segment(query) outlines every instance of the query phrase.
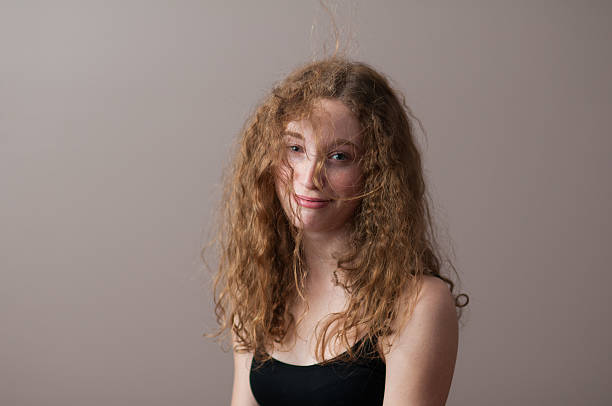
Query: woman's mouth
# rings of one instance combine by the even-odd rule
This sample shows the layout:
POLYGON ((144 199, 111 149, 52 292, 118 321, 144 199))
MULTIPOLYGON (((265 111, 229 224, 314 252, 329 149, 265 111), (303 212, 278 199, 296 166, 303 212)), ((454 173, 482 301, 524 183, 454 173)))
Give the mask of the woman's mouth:
POLYGON ((295 194, 295 199, 298 205, 306 208, 310 208, 314 209, 318 208, 322 208, 328 205, 332 201, 328 199, 323 199, 305 196, 295 194))

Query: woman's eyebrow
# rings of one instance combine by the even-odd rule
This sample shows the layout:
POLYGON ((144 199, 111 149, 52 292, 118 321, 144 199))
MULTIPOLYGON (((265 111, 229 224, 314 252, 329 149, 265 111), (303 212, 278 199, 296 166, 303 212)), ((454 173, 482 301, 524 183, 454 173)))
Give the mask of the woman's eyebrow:
MULTIPOLYGON (((348 145, 356 149, 357 150, 359 150, 359 147, 353 142, 349 140, 341 138, 340 138, 333 140, 329 145, 333 147, 336 147, 342 145, 348 145)), ((284 131, 283 135, 297 138, 303 141, 304 139, 303 135, 297 132, 293 131, 284 131)))
POLYGON ((353 147, 358 150, 358 146, 353 142, 349 140, 345 139, 335 139, 331 144, 335 146, 342 145, 348 145, 353 147))
POLYGON ((284 131, 283 135, 286 136, 290 136, 304 140, 304 137, 300 133, 292 131, 284 131))

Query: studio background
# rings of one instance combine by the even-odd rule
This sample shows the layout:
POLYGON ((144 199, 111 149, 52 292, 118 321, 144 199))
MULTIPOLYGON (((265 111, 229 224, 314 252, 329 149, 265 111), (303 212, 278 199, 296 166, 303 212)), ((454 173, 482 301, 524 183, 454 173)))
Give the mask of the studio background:
MULTIPOLYGON (((229 405, 232 380, 232 356, 201 334, 215 327, 211 296, 199 254, 208 234, 230 148, 243 123, 265 92, 288 72, 320 51, 330 24, 317 1, 0 1, 0 404, 9 406, 126 405, 229 405)), ((610 321, 612 274, 611 165, 612 67, 612 3, 607 1, 369 1, 337 2, 337 18, 351 55, 386 73, 424 125, 428 137, 419 134, 436 217, 451 239, 462 290, 470 295, 470 304, 463 314, 458 357, 448 405, 610 405, 612 327, 610 321)))

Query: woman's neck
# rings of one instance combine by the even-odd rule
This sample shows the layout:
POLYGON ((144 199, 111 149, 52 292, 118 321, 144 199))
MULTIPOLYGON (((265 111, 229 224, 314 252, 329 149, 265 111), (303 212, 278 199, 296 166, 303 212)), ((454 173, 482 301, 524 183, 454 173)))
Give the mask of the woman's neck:
MULTIPOLYGON (((335 288, 333 273, 337 268, 337 254, 347 249, 348 233, 346 232, 332 234, 326 233, 305 233, 303 238, 304 256, 308 271, 306 286, 307 290, 318 292, 325 292, 335 288)), ((339 273, 337 277, 342 277, 339 273)))

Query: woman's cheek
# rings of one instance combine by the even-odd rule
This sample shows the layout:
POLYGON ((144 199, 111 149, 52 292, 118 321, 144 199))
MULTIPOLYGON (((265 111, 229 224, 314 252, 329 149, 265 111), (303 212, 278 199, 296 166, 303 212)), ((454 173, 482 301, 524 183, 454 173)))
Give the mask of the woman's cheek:
POLYGON ((333 183, 338 193, 344 196, 348 196, 353 195, 358 193, 361 186, 361 181, 359 173, 346 173, 338 176, 333 179, 333 183))

